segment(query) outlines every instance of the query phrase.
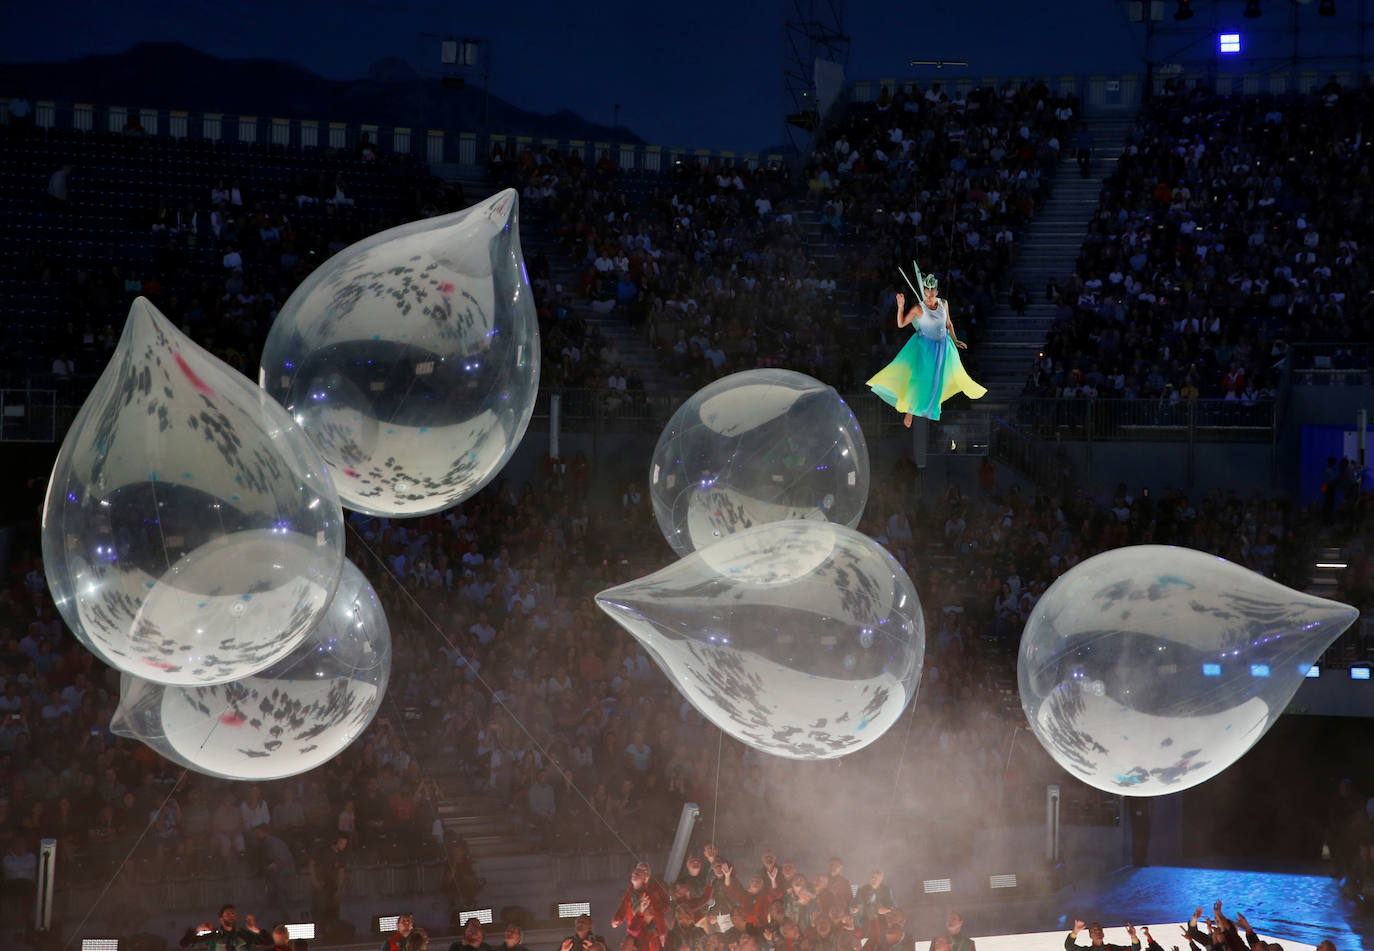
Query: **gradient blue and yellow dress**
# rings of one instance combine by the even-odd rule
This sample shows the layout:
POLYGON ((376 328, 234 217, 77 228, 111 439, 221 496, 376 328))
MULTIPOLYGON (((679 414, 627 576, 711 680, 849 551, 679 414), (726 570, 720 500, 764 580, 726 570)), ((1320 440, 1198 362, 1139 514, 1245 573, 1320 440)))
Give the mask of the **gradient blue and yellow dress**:
POLYGON ((919 304, 921 311, 915 322, 916 331, 889 364, 867 381, 867 385, 882 399, 901 412, 936 420, 940 418, 941 404, 956 393, 963 392, 972 400, 985 396, 986 388, 974 381, 963 368, 955 341, 949 336, 946 325, 947 303, 941 298, 933 311, 922 300, 919 304))

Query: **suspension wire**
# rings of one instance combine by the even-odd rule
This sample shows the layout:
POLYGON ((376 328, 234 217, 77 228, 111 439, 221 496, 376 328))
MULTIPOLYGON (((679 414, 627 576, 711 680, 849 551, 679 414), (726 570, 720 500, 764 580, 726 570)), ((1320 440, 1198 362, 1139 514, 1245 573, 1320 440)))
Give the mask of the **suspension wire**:
POLYGON ((151 815, 147 823, 112 874, 79 924, 63 947, 64 951, 71 948, 80 937, 86 925, 144 839, 187 776, 188 770, 183 768, 175 782, 157 809, 151 815))
POLYGON ((886 833, 887 828, 896 810, 896 803, 905 761, 907 754, 913 725, 916 718, 917 698, 913 697, 909 705, 909 709, 906 715, 907 723, 902 747, 894 777, 888 808, 879 835, 886 833))
MULTIPOLYGON (((357 530, 352 524, 345 520, 351 533, 392 580, 453 653, 464 660, 466 668, 490 697, 512 720, 548 764, 555 761, 549 752, 507 703, 502 695, 482 674, 479 668, 467 658, 420 602, 405 585, 389 564, 357 530)), ((631 847, 576 783, 572 781, 572 775, 558 763, 558 771, 565 779, 570 780, 567 784, 612 836, 637 863, 641 860, 638 852, 631 847)))
POLYGON ((712 826, 711 843, 718 845, 716 839, 719 810, 719 791, 722 755, 724 731, 718 729, 718 745, 715 784, 712 805, 712 826))

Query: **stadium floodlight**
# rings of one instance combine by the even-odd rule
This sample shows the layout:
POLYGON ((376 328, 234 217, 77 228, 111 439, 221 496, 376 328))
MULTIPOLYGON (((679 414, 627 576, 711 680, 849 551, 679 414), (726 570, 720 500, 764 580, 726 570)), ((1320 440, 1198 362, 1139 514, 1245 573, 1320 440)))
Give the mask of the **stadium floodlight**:
POLYGON ((1211 677, 1217 677, 1221 676, 1221 665, 1218 663, 1204 663, 1202 666, 1202 672, 1204 676, 1211 677))
POLYGON ((1239 33, 1225 33, 1218 35, 1218 52, 1222 54, 1238 54, 1241 50, 1241 38, 1239 33))
POLYGON ((1182 21, 1187 20, 1193 17, 1194 13, 1192 6, 1192 0, 1178 0, 1178 5, 1173 17, 1176 21, 1182 21))
POLYGON ((952 891, 952 882, 950 878, 923 880, 923 893, 928 894, 948 893, 952 891))
POLYGON ((1255 678, 1266 678, 1270 676, 1270 667, 1266 664, 1250 664, 1250 675, 1255 678))
POLYGON ((314 940, 316 936, 316 925, 312 922, 305 923, 289 923, 284 925, 289 937, 293 940, 297 939, 314 940))
POLYGON ((493 921, 493 910, 489 908, 464 911, 461 911, 459 917, 459 927, 465 926, 468 921, 474 919, 483 924, 491 924, 493 921))
POLYGON ((571 902, 559 902, 557 905, 557 917, 561 919, 570 918, 575 918, 584 915, 590 916, 591 912, 590 902, 586 901, 575 901, 571 902))
POLYGON ((989 876, 989 887, 992 889, 1017 888, 1017 876, 1013 873, 1008 874, 995 874, 989 876))
POLYGON ((1304 677, 1314 679, 1319 678, 1321 674, 1320 667, 1316 665, 1309 666, 1305 673, 1304 677))
POLYGON ((1350 677, 1354 680, 1369 680, 1371 676, 1371 672, 1369 667, 1352 667, 1350 670, 1350 677))
POLYGON ((90 938, 81 940, 81 951, 117 951, 119 942, 117 938, 90 938))

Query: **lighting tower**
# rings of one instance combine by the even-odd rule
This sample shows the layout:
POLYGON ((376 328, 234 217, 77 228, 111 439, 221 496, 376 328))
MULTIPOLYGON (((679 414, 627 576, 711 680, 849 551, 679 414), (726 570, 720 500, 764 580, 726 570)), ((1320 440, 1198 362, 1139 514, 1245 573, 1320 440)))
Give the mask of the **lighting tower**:
POLYGON ((786 118, 786 130, 794 150, 808 150, 822 120, 815 77, 817 60, 831 61, 846 68, 850 46, 850 37, 844 32, 841 0, 785 0, 784 80, 790 111, 786 118))

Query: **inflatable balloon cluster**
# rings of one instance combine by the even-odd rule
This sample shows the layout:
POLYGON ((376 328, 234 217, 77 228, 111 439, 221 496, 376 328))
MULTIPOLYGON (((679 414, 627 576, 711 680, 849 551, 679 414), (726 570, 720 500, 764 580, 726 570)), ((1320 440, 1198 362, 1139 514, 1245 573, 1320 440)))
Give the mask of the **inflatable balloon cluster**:
POLYGON ((536 309, 525 272, 518 233, 517 194, 509 189, 465 211, 412 223, 383 232, 341 251, 313 273, 285 302, 266 340, 259 381, 309 433, 348 508, 373 515, 399 517, 439 512, 475 494, 505 465, 522 438, 533 411, 538 388, 540 352, 536 309))
POLYGON ((795 759, 829 759, 858 750, 882 735, 915 697, 923 663, 924 627, 918 595, 906 573, 880 545, 856 531, 869 487, 868 449, 853 414, 833 389, 797 372, 769 369, 733 374, 700 390, 676 412, 659 439, 650 468, 650 494, 658 525, 681 560, 651 575, 600 593, 596 603, 635 637, 692 704, 723 731, 758 750, 795 759))
POLYGON ((114 733, 140 740, 170 760, 200 772, 229 779, 268 780, 304 772, 328 760, 354 740, 373 719, 386 688, 390 670, 390 637, 387 619, 371 585, 351 562, 345 560, 339 588, 313 636, 279 661, 250 676, 222 684, 203 686, 174 686, 155 683, 125 673, 121 679, 121 701, 111 726, 114 733))
POLYGON ((467 211, 387 231, 344 250, 321 266, 286 302, 270 334, 259 387, 195 344, 143 298, 135 302, 113 358, 77 415, 55 462, 43 511, 42 542, 45 572, 58 611, 83 645, 123 674, 122 702, 113 727, 189 768, 226 778, 261 779, 302 773, 342 751, 372 721, 387 687, 391 651, 389 627, 374 591, 345 557, 342 500, 362 511, 402 516, 441 509, 473 494, 505 464, 529 422, 538 380, 538 326, 519 246, 516 194, 508 190, 467 211))
POLYGON ((793 519, 825 520, 853 528, 858 525, 867 500, 870 479, 866 444, 857 420, 833 388, 802 374, 780 368, 734 373, 698 391, 673 415, 657 444, 650 468, 650 497, 659 528, 680 557, 731 534, 758 525, 793 519))
POLYGON ((1018 667, 1020 695, 1030 727, 1047 751, 1066 769, 1092 786, 1112 793, 1147 796, 1179 792, 1208 780, 1233 763, 1261 738, 1289 702, 1318 658, 1359 616, 1354 607, 1298 592, 1215 556, 1187 549, 1145 544, 1109 551, 1077 564, 1045 592, 1030 615, 1022 637, 1018 667))

